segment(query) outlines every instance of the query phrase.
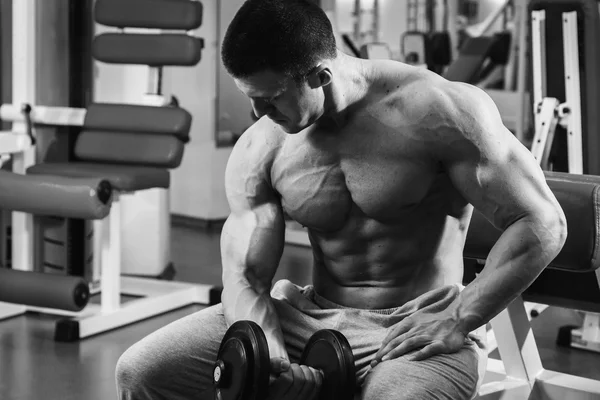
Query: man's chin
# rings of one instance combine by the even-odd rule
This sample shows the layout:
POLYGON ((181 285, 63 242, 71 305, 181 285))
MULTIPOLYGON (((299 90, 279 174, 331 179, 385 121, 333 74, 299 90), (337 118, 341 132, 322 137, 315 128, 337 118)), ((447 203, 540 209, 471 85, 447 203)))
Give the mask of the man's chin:
POLYGON ((279 122, 277 123, 281 129, 285 132, 289 134, 296 134, 302 132, 305 128, 306 130, 307 126, 303 126, 296 124, 292 124, 287 121, 283 121, 285 122, 279 122))
POLYGON ((297 129, 299 128, 286 122, 278 122, 279 127, 285 132, 289 134, 294 134, 299 132, 303 129, 297 129))

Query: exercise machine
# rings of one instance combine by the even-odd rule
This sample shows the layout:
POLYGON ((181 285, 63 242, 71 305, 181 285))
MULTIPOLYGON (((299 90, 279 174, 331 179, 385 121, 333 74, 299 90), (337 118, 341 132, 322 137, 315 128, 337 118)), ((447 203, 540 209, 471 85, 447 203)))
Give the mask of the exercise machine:
MULTIPOLYGON (((588 173, 596 175, 600 174, 596 153, 599 147, 597 112, 593 108, 598 102, 598 52, 595 47, 595 42, 600 39, 600 21, 596 1, 577 1, 566 7, 556 8, 557 1, 535 1, 531 3, 533 87, 533 103, 536 127, 531 150, 534 156, 544 170, 555 170, 578 174, 588 173), (586 90, 581 91, 581 81, 586 82, 586 90), (559 66, 549 60, 559 61, 562 54, 562 61, 559 66), (580 55, 580 49, 584 49, 584 53, 580 55), (556 50, 562 47, 562 53, 556 50)), ((559 334, 559 344, 597 352, 600 352, 600 313, 584 312, 582 327, 564 327, 559 334)))
POLYGON ((151 72, 146 104, 95 103, 84 109, 36 105, 35 80, 36 57, 35 0, 18 0, 13 6, 13 103, 0 106, 0 119, 12 122, 12 130, 0 133, 0 148, 5 158, 8 153, 12 159, 12 172, 0 171, 0 208, 12 211, 12 270, 0 267, 0 279, 12 284, 0 292, 0 320, 32 311, 64 316, 56 323, 55 339, 61 341, 78 340, 192 304, 214 304, 220 301, 220 287, 122 276, 122 236, 123 218, 121 200, 132 193, 149 188, 169 188, 169 170, 179 166, 192 124, 190 113, 161 96, 161 74, 163 66, 194 66, 200 61, 204 42, 190 33, 202 24, 202 4, 196 1, 130 0, 126 2, 99 0, 95 2, 94 17, 96 22, 119 30, 100 34, 94 38, 93 57, 106 63, 147 65, 151 72), (34 271, 34 215, 58 216, 94 220, 94 252, 92 290, 100 291, 100 304, 93 304, 83 295, 76 298, 64 294, 65 288, 75 290, 72 276, 51 276, 34 271), (75 145, 76 162, 35 164, 34 144, 37 127, 42 126, 75 126, 81 129, 75 145), (121 295, 134 296, 135 300, 121 302, 121 295), (43 294, 35 291, 43 286, 47 289, 43 294), (55 298, 63 298, 62 304, 56 304, 55 298))
POLYGON ((448 29, 448 5, 446 0, 443 1, 442 8, 442 28, 438 30, 436 25, 438 6, 437 2, 433 0, 425 0, 423 4, 420 0, 409 0, 407 3, 407 30, 401 35, 401 48, 402 58, 405 63, 426 68, 441 74, 446 66, 449 65, 452 59, 452 43, 448 29))
POLYGON ((359 54, 361 58, 366 59, 392 59, 392 53, 387 43, 379 42, 375 42, 371 43, 366 43, 361 46, 359 54))
POLYGON ((466 39, 460 49, 459 55, 448 67, 444 75, 445 78, 452 81, 456 81, 479 85, 483 79, 494 80, 489 78, 490 74, 494 74, 494 71, 499 71, 498 67, 506 65, 509 60, 511 42, 512 38, 509 32, 500 32, 490 36, 481 36, 466 39))

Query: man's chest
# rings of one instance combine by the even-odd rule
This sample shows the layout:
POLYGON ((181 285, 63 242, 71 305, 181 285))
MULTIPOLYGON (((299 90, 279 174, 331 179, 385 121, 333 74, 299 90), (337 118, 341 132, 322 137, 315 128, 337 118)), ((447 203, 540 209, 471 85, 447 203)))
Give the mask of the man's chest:
POLYGON ((391 147, 380 141, 364 143, 355 142, 350 146, 339 146, 336 152, 327 147, 299 139, 286 144, 273 164, 271 175, 273 186, 281 196, 282 205, 288 215, 305 226, 324 231, 332 231, 340 229, 347 223, 351 214, 358 211, 365 216, 383 222, 397 220, 406 215, 426 198, 438 173, 437 164, 421 155, 415 146, 407 146, 403 149, 401 143, 391 147))

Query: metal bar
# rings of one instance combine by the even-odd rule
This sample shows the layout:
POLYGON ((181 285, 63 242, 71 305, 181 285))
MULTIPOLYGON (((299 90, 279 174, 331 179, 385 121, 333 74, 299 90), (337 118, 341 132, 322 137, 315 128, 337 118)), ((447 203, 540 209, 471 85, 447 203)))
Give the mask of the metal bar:
POLYGON ((581 102, 579 66, 578 34, 577 23, 577 11, 563 13, 563 31, 565 79, 566 99, 565 106, 569 109, 565 116, 568 124, 567 131, 569 173, 578 174, 583 174, 582 139, 581 102))
POLYGON ((0 131, 0 155, 5 155, 10 154, 21 153, 27 150, 32 146, 31 139, 27 135, 15 133, 11 131, 0 131))
MULTIPOLYGON (((210 294, 213 287, 208 285, 200 285, 190 284, 186 287, 169 292, 159 296, 153 296, 135 300, 124 303, 119 308, 107 313, 102 312, 79 320, 80 339, 81 339, 127 325, 152 317, 187 306, 195 304, 209 304, 210 294)), ((163 282, 167 287, 171 282, 163 282)), ((122 278, 123 280, 136 278, 122 278)))
POLYGON ((541 105, 546 93, 546 70, 545 65, 546 59, 545 26, 545 11, 532 11, 532 30, 531 34, 532 38, 532 59, 533 69, 532 73, 533 77, 533 111, 535 118, 535 125, 538 126, 539 113, 537 111, 541 105))
POLYGON ((548 169, 548 162, 550 151, 553 141, 557 123, 558 123, 558 117, 556 113, 559 103, 557 99, 553 98, 544 98, 541 103, 537 108, 535 122, 535 132, 531 149, 533 156, 543 169, 548 169))
POLYGON ((355 0, 354 3, 354 13, 353 11, 354 19, 354 41, 360 44, 362 43, 361 26, 361 17, 362 19, 361 10, 361 1, 359 0, 355 0))
MULTIPOLYGON (((526 113, 529 113, 526 94, 527 90, 527 57, 527 36, 528 32, 527 13, 527 5, 526 0, 519 0, 516 5, 516 17, 518 21, 518 25, 516 30, 518 34, 518 42, 517 67, 516 90, 520 95, 520 103, 517 112, 517 118, 515 132, 516 138, 523 143, 525 139, 525 121, 526 113)), ((508 90, 511 90, 513 86, 511 82, 508 90)))
MULTIPOLYGON (((57 107, 49 106, 33 106, 30 115, 33 124, 53 126, 82 126, 84 121, 87 110, 83 108, 57 107)), ((14 128, 14 123, 25 123, 25 117, 22 111, 22 105, 12 104, 4 104, 0 106, 0 119, 7 121, 12 121, 14 128)))
POLYGON ((148 67, 148 79, 147 94, 153 94, 160 95, 162 90, 162 71, 163 73, 162 67, 148 67))
POLYGON ((0 302, 0 321, 6 319, 7 319, 24 314, 27 310, 26 306, 9 303, 4 302, 0 302))
POLYGON ((600 314, 587 312, 585 314, 584 321, 582 329, 582 339, 586 342, 591 342, 595 343, 597 348, 600 341, 600 314))
POLYGON ((102 263, 102 247, 105 229, 108 229, 107 224, 109 218, 105 218, 103 219, 93 221, 93 237, 92 254, 93 258, 92 263, 92 273, 89 281, 90 289, 90 294, 97 294, 101 289, 102 263))
POLYGON ((379 41, 379 20, 380 16, 379 11, 379 2, 378 0, 374 0, 373 4, 372 25, 373 35, 372 39, 374 43, 379 41))
POLYGON ((600 398, 600 383, 598 380, 547 370, 541 373, 536 383, 536 390, 533 398, 542 398, 550 400, 561 400, 565 399, 576 400, 583 400, 596 399, 600 398))
POLYGON ((104 225, 102 232, 98 232, 102 235, 101 246, 101 250, 97 252, 100 257, 101 269, 100 277, 101 283, 101 309, 103 314, 114 312, 120 308, 120 296, 121 292, 120 283, 122 252, 122 222, 121 203, 119 200, 119 194, 115 192, 113 201, 107 223, 108 226, 104 225))
MULTIPOLYGON (((34 0, 13 1, 12 23, 12 100, 16 103, 26 103, 33 104, 36 100, 36 70, 37 66, 36 35, 36 8, 39 3, 34 0)), ((12 269, 34 271, 34 229, 33 216, 27 213, 19 212, 12 212, 12 269)), ((13 154, 12 171, 23 175, 28 168, 35 163, 35 147, 30 147, 22 152, 13 154)), ((27 134, 27 125, 23 116, 22 120, 13 124, 12 131, 27 134)))
POLYGON ((532 388, 537 376, 543 371, 542 364, 529 319, 522 298, 518 297, 504 310, 494 318, 491 322, 498 344, 498 348, 501 358, 504 363, 506 371, 508 377, 527 382, 532 388))
POLYGON ((127 276, 121 277, 121 294, 126 296, 141 297, 147 298, 161 296, 176 292, 180 292, 191 287, 207 287, 207 289, 202 289, 202 296, 195 299, 193 304, 203 304, 208 305, 211 303, 210 292, 216 288, 210 285, 200 285, 174 281, 167 281, 161 280, 127 276))

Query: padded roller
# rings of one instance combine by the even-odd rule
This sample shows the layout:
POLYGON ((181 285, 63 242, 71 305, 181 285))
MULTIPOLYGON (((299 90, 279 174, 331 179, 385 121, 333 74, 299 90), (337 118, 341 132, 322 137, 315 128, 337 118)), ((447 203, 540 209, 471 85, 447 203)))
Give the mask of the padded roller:
POLYGON ((185 143, 189 142, 189 132, 191 127, 192 119, 191 114, 184 109, 177 107, 162 107, 138 105, 122 104, 94 103, 88 107, 84 122, 84 129, 89 130, 112 131, 120 132, 154 134, 173 135, 185 143))
MULTIPOLYGON (((566 242, 558 256, 551 263, 549 268, 575 272, 588 272, 596 270, 600 265, 600 177, 589 175, 578 175, 554 172, 546 172, 546 179, 549 186, 564 211, 567 220, 568 234, 566 242)), ((464 258, 485 260, 490 251, 501 235, 501 231, 493 226, 481 213, 475 210, 470 224, 464 251, 464 258)))
POLYGON ((27 174, 44 175, 56 175, 75 178, 90 178, 101 177, 109 182, 114 190, 129 192, 154 188, 168 188, 170 184, 170 176, 169 169, 144 166, 116 164, 81 162, 68 162, 64 163, 47 163, 37 164, 27 169, 27 174))
POLYGON ((82 161, 103 162, 169 168, 175 168, 180 165, 184 150, 184 144, 176 138, 171 136, 161 136, 145 134, 138 134, 92 131, 80 133, 75 146, 75 155, 82 161))
POLYGON ((87 305, 90 296, 88 284, 80 277, 15 270, 6 268, 0 268, 0 301, 36 307, 40 307, 72 311, 80 311, 87 305))
POLYGON ((128 27, 153 29, 190 30, 200 27, 202 23, 203 7, 201 1, 177 0, 97 0, 95 6, 94 13, 95 21, 103 25, 122 28, 128 27))
POLYGON ((84 178, 72 178, 57 176, 37 176, 16 174, 6 171, 0 171, 0 209, 4 209, 29 213, 36 215, 49 216, 56 216, 83 219, 102 219, 108 215, 112 201, 112 187, 107 181, 99 178, 88 179, 84 178))
POLYGON ((92 50, 94 56, 98 61, 115 64, 134 64, 154 66, 193 66, 199 63, 204 43, 203 39, 194 37, 184 34, 139 34, 117 33, 103 33, 94 38, 92 50))

